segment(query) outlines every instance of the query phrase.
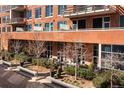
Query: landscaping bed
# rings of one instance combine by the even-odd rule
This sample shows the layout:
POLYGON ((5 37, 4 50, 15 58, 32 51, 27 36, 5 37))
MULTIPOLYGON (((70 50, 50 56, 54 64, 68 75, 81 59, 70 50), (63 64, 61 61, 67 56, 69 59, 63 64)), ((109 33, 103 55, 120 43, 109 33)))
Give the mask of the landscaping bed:
POLYGON ((26 68, 33 71, 42 72, 49 72, 51 70, 49 69, 48 69, 42 66, 38 66, 32 65, 31 66, 27 66, 26 68))
POLYGON ((90 88, 94 87, 93 82, 91 81, 80 78, 79 78, 75 80, 75 78, 76 77, 72 76, 69 75, 64 77, 60 79, 58 79, 66 83, 71 84, 78 87, 83 88, 90 88))
POLYGON ((75 78, 75 66, 67 66, 65 68, 64 66, 64 70, 61 72, 61 75, 59 75, 59 72, 58 72, 53 75, 53 79, 54 78, 57 80, 59 80, 65 83, 70 84, 74 86, 76 86, 82 88, 90 88, 94 87, 94 85, 92 81, 95 77, 95 76, 94 72, 90 69, 81 68, 77 68, 77 75, 75 78))
POLYGON ((17 60, 12 60, 9 62, 13 65, 20 65, 20 62, 17 60))

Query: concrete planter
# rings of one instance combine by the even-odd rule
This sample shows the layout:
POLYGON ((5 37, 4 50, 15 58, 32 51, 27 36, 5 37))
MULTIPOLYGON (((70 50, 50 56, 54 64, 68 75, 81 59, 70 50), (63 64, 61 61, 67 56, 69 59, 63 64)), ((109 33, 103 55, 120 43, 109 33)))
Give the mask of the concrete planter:
POLYGON ((0 65, 3 64, 3 60, 0 60, 0 65))
POLYGON ((28 75, 29 77, 34 76, 46 76, 44 77, 51 75, 49 73, 51 72, 38 72, 38 73, 35 71, 30 70, 26 68, 19 66, 17 67, 19 71, 25 72, 30 75, 28 75))
POLYGON ((79 87, 66 83, 62 81, 61 81, 49 76, 48 78, 47 76, 47 79, 54 83, 55 83, 64 87, 69 88, 79 88, 79 87))
POLYGON ((37 72, 35 71, 30 70, 26 68, 19 66, 17 67, 19 71, 22 71, 32 75, 32 76, 36 76, 37 74, 37 72))
POLYGON ((13 65, 9 62, 2 60, 1 59, 1 64, 4 64, 8 66, 12 66, 13 65))

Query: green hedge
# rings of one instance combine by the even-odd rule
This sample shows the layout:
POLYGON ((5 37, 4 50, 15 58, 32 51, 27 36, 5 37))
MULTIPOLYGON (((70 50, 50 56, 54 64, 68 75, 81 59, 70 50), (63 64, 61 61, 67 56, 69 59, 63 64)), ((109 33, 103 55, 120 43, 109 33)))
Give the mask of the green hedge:
MULTIPOLYGON (((106 88, 110 87, 111 77, 111 71, 107 70, 109 71, 105 71, 97 74, 96 78, 93 79, 93 83, 95 87, 102 88, 106 88)), ((120 87, 124 87, 124 73, 122 72, 115 72, 113 75, 112 82, 114 87, 115 86, 120 87)))
POLYGON ((75 74, 75 67, 73 66, 66 66, 64 69, 65 72, 70 75, 74 76, 75 74))
POLYGON ((26 53, 21 52, 20 54, 16 54, 14 55, 15 59, 20 61, 21 62, 27 61, 28 58, 30 58, 26 55, 24 54, 26 53))
MULTIPOLYGON (((77 73, 78 77, 85 78, 83 79, 89 80, 93 80, 91 79, 95 78, 95 74, 92 70, 83 68, 78 67, 80 68, 77 68, 77 73)), ((66 66, 64 69, 65 72, 70 75, 74 76, 75 74, 75 66, 66 66)))
POLYGON ((47 58, 37 58, 39 59, 35 58, 32 58, 32 64, 35 65, 44 66, 42 67, 50 68, 51 64, 51 60, 47 58))

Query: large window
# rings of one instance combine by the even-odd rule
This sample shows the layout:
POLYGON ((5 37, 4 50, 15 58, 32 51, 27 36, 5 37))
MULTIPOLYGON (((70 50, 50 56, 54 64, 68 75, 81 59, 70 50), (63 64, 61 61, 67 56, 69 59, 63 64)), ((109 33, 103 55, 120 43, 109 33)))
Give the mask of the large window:
POLYGON ((47 49, 45 53, 45 57, 50 58, 52 54, 52 43, 51 42, 47 42, 46 45, 46 49, 47 49))
POLYGON ((32 26, 33 25, 29 24, 27 26, 27 31, 32 31, 32 26))
POLYGON ((28 10, 26 14, 27 19, 31 19, 32 17, 32 10, 28 10))
POLYGON ((5 32, 6 30, 6 28, 4 27, 2 27, 2 32, 5 32))
POLYGON ((45 31, 53 31, 53 22, 49 23, 45 23, 45 31))
POLYGON ((6 16, 3 16, 2 19, 2 23, 5 23, 6 21, 6 16))
POLYGON ((63 11, 66 10, 67 6, 65 5, 59 5, 58 8, 58 15, 62 15, 63 11))
POLYGON ((102 45, 101 58, 102 67, 104 68, 108 68, 108 69, 112 67, 116 68, 117 69, 124 70, 124 62, 123 64, 124 60, 124 46, 122 45, 102 45))
POLYGON ((64 30, 65 26, 67 26, 67 22, 65 21, 61 22, 63 21, 59 21, 58 24, 58 30, 64 30))
POLYGON ((86 20, 84 19, 80 20, 74 20, 73 23, 73 29, 85 29, 86 27, 86 20))
POLYGON ((53 6, 51 5, 47 5, 46 8, 46 17, 53 16, 53 6))
POLYGON ((93 21, 93 28, 109 28, 110 26, 110 17, 102 17, 100 18, 94 18, 93 21))
POLYGON ((41 7, 37 8, 35 10, 35 18, 40 18, 41 16, 41 7))

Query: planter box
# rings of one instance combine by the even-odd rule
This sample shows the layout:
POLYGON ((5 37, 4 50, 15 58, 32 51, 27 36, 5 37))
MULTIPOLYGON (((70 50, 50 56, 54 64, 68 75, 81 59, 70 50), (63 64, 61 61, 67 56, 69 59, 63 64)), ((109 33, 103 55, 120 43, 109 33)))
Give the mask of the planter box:
POLYGON ((36 76, 37 74, 37 72, 35 71, 30 70, 26 68, 19 66, 18 67, 19 71, 25 72, 33 76, 36 76))
POLYGON ((37 75, 44 76, 47 77, 45 76, 50 76, 50 72, 38 72, 38 73, 35 71, 30 70, 26 68, 20 66, 16 67, 19 69, 17 70, 27 73, 29 77, 34 76, 39 76, 37 75))
POLYGON ((9 62, 2 60, 2 64, 4 64, 8 66, 12 66, 13 65, 9 62))
POLYGON ((49 77, 46 78, 48 79, 52 82, 56 84, 60 85, 67 88, 79 88, 79 87, 66 83, 62 81, 61 81, 49 76, 49 77))
POLYGON ((0 60, 0 64, 3 64, 3 60, 0 60))

